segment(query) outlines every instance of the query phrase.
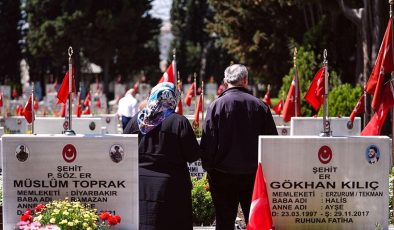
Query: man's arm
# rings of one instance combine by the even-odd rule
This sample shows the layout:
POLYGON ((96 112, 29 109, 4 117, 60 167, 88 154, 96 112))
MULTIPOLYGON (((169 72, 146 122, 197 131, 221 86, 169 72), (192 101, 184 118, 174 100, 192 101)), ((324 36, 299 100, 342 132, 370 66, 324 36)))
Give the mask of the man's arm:
POLYGON ((217 121, 215 121, 214 116, 214 107, 210 106, 207 111, 206 117, 202 133, 202 136, 200 145, 202 153, 201 152, 202 158, 201 156, 202 164, 203 168, 207 171, 211 170, 214 166, 214 159, 217 151, 218 145, 218 134, 216 126, 217 126, 217 121))

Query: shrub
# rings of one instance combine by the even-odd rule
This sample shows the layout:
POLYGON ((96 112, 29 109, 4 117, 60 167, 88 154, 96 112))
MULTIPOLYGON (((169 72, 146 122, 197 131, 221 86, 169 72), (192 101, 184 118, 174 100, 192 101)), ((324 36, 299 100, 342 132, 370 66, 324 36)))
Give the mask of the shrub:
MULTIPOLYGON (((329 93, 328 100, 328 110, 329 116, 349 116, 357 103, 362 93, 362 89, 360 85, 355 86, 357 87, 353 87, 347 83, 333 88, 329 93)), ((323 115, 323 110, 322 106, 318 113, 319 117, 323 115)))
MULTIPOLYGON (((296 61, 300 86, 301 98, 301 112, 302 116, 311 116, 317 113, 313 109, 304 99, 306 93, 310 86, 315 74, 322 65, 322 61, 321 57, 318 65, 316 61, 317 58, 314 51, 309 47, 299 46, 297 56, 297 61, 296 61)), ((283 83, 279 93, 279 98, 286 99, 294 74, 294 68, 291 68, 288 75, 283 77, 283 83)), ((335 87, 341 84, 340 80, 336 72, 331 70, 329 65, 329 82, 330 88, 335 87)))
POLYGON ((193 218, 193 223, 198 226, 203 225, 207 226, 212 224, 215 218, 214 208, 210 192, 209 191, 209 185, 205 175, 202 179, 198 179, 192 176, 193 189, 192 190, 192 196, 193 218))

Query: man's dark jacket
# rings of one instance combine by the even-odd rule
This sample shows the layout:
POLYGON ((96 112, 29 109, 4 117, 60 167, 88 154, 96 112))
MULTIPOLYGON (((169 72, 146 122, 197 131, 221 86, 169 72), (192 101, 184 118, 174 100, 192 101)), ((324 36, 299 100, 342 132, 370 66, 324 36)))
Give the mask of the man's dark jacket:
POLYGON ((252 95, 244 87, 233 87, 224 91, 208 108, 201 141, 202 157, 203 166, 208 172, 213 169, 221 172, 233 174, 247 174, 256 172, 258 159, 258 135, 278 135, 269 107, 260 100, 252 95))

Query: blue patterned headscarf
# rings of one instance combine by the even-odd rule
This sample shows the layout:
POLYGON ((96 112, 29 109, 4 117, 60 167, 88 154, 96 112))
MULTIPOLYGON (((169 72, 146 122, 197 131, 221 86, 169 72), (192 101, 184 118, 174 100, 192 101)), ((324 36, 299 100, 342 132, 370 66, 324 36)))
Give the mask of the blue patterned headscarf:
POLYGON ((174 112, 177 104, 177 96, 174 84, 167 82, 162 82, 152 88, 151 92, 146 105, 144 109, 139 112, 137 122, 141 133, 146 134, 160 124, 165 119, 174 112))

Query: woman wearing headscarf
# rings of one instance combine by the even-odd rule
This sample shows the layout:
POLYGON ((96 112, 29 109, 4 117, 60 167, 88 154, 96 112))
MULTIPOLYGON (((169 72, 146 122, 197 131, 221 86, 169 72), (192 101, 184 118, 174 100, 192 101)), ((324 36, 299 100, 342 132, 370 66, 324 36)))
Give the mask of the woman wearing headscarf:
POLYGON ((200 158, 199 150, 199 146, 192 128, 188 120, 183 116, 175 113, 175 109, 178 101, 177 94, 173 83, 164 82, 159 84, 152 89, 145 108, 132 118, 126 127, 123 133, 134 134, 138 134, 139 148, 139 211, 140 218, 139 229, 142 230, 192 229, 192 211, 191 190, 192 186, 188 169, 187 162, 192 162, 200 158))

